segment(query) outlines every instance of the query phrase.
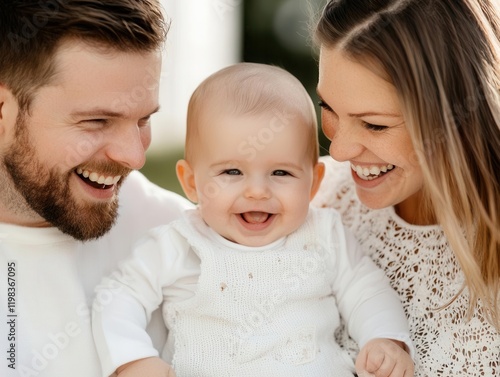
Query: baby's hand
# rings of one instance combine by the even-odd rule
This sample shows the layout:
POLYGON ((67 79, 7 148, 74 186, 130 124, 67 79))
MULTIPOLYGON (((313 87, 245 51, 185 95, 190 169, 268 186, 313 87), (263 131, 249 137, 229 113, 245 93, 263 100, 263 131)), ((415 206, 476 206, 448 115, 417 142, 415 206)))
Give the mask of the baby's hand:
POLYGON ((176 376, 171 366, 159 358, 157 357, 151 357, 147 358, 141 359, 122 365, 116 371, 116 376, 119 377, 174 377, 176 376))
POLYGON ((409 354, 404 349, 404 344, 395 340, 387 339, 373 339, 366 344, 361 350, 356 360, 356 371, 359 377, 414 377, 414 364, 409 354))

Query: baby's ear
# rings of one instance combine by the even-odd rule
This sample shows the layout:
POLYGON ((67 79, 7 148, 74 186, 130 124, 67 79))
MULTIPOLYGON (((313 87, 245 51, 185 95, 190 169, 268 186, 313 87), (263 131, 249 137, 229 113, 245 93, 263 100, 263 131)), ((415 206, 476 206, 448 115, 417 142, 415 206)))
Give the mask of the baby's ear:
POLYGON ((321 183, 323 179, 325 172, 325 167, 324 163, 320 162, 317 162, 313 169, 313 180, 311 188, 310 196, 310 200, 312 200, 316 194, 319 189, 321 183))
POLYGON ((187 198, 193 202, 197 202, 198 200, 194 174, 193 170, 190 165, 186 160, 182 159, 177 162, 176 167, 176 172, 178 180, 187 198))

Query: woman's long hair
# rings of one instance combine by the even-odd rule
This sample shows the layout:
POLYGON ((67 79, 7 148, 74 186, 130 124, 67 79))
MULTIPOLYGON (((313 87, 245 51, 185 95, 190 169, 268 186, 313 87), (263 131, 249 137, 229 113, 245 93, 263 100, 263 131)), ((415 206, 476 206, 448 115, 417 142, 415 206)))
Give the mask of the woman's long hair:
POLYGON ((500 330, 500 71, 500 8, 493 0, 369 0, 363 1, 342 0, 329 2, 324 9, 315 29, 315 39, 324 48, 339 48, 362 64, 374 64, 386 73, 398 91, 405 119, 416 153, 415 160, 423 169, 425 203, 420 210, 431 212, 420 214, 428 218, 434 217, 442 227, 464 273, 470 296, 469 317, 480 299, 483 304, 485 317, 500 330))

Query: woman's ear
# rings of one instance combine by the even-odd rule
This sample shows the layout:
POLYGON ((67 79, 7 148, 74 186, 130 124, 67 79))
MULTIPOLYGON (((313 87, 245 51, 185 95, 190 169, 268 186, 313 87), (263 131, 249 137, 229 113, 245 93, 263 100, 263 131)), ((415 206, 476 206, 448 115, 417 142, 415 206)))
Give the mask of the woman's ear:
POLYGON ((319 189, 321 183, 323 179, 325 172, 325 167, 324 163, 320 162, 317 162, 313 169, 313 180, 311 188, 310 196, 310 200, 312 200, 316 194, 319 189))
POLYGON ((194 174, 193 170, 190 165, 186 160, 182 159, 177 162, 176 167, 176 172, 178 180, 187 198, 193 202, 197 203, 198 199, 194 174))

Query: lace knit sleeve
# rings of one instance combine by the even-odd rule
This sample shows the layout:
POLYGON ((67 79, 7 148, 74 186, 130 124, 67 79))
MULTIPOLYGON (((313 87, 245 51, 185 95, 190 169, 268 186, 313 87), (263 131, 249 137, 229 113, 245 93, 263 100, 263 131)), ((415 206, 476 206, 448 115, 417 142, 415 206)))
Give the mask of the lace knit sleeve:
MULTIPOLYGON (((478 304, 471 319, 467 317, 469 297, 468 290, 463 288, 465 278, 458 262, 440 226, 417 226, 409 224, 399 217, 392 207, 376 210, 372 210, 364 206, 357 197, 349 167, 335 162, 329 157, 322 157, 327 169, 318 194, 312 204, 316 206, 336 208, 340 213, 344 224, 354 235, 359 242, 365 255, 369 256, 385 273, 398 293, 408 318, 411 336, 417 352, 415 357, 416 377, 489 377, 500 376, 500 333, 485 320, 482 304, 478 304)), ((337 339, 354 357, 356 351, 356 345, 341 326, 336 333, 337 339)))

